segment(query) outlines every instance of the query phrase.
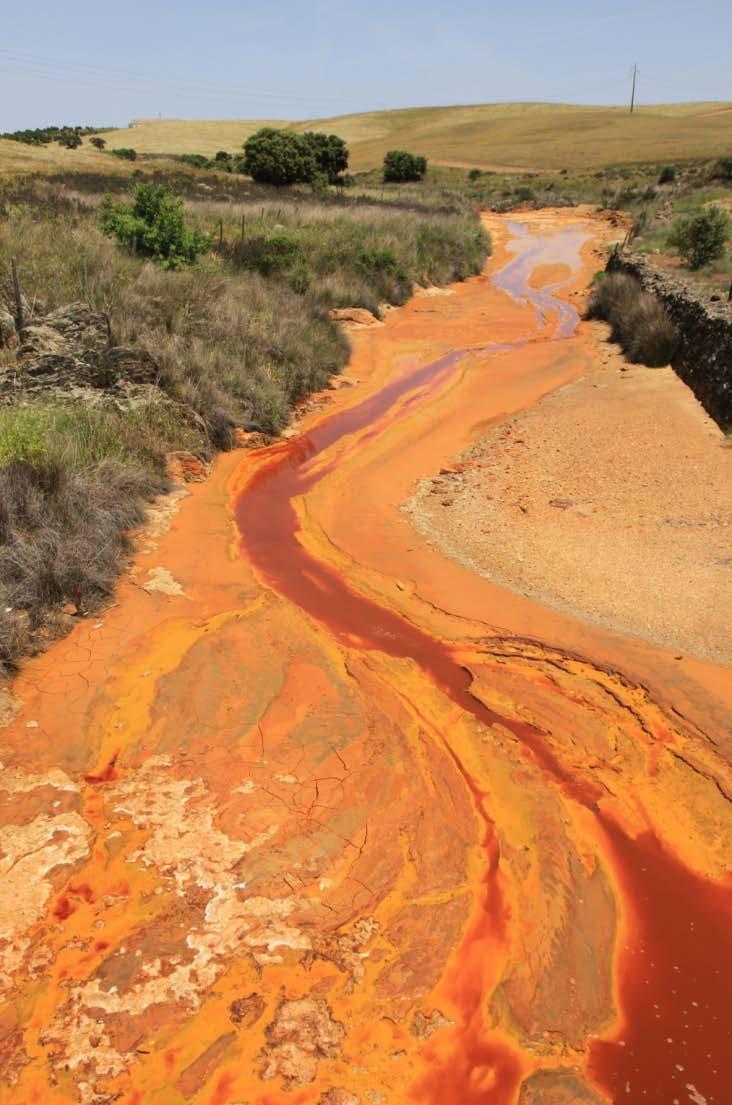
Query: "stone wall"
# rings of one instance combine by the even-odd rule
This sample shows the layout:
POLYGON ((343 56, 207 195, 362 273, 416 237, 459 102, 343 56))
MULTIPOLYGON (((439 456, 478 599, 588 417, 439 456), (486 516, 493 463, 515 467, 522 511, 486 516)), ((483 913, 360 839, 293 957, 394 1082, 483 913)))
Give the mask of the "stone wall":
POLYGON ((644 289, 652 293, 663 302, 680 335, 679 346, 672 363, 677 374, 690 388, 709 414, 724 430, 732 426, 732 306, 724 297, 718 301, 711 301, 708 294, 692 287, 680 277, 656 268, 651 260, 638 255, 613 253, 608 262, 607 271, 624 272, 636 277, 644 289))

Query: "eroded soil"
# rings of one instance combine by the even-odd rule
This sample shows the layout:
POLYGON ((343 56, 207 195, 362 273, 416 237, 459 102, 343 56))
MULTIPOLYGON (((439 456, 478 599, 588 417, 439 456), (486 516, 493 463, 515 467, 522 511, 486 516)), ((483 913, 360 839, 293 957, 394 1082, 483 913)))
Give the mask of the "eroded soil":
POLYGON ((596 350, 574 312, 607 229, 588 212, 564 211, 492 224, 498 247, 488 274, 439 296, 420 296, 379 326, 355 333, 350 387, 339 388, 329 408, 308 416, 302 435, 253 454, 223 457, 214 472, 144 544, 114 608, 26 666, 12 690, 21 707, 0 735, 2 800, 0 924, 2 1103, 165 1105, 474 1105, 724 1102, 732 1077, 728 1005, 732 894, 727 872, 732 834, 729 672, 587 626, 513 595, 445 557, 417 536, 401 507, 418 477, 436 470, 489 424, 586 372, 596 350))
POLYGON ((660 370, 627 364, 616 346, 599 345, 597 364, 587 376, 552 393, 530 408, 497 424, 440 473, 422 480, 408 507, 421 532, 446 552, 503 585, 587 620, 639 636, 677 651, 732 665, 732 449, 728 440, 669 366, 660 370))

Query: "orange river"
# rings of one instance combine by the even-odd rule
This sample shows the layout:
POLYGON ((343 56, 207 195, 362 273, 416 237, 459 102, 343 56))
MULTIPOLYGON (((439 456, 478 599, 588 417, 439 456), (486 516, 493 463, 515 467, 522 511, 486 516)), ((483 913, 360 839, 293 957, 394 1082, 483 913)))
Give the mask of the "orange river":
POLYGON ((141 540, 112 607, 25 665, 11 687, 17 708, 0 732, 0 1099, 3 1105, 578 1105, 727 1105, 732 1099, 732 679, 729 671, 552 613, 449 560, 415 533, 402 506, 418 478, 436 472, 491 423, 594 368, 596 339, 577 313, 612 229, 588 209, 486 217, 495 249, 485 274, 438 294, 420 294, 377 326, 355 332, 348 381, 302 420, 299 434, 260 450, 230 454, 141 540))

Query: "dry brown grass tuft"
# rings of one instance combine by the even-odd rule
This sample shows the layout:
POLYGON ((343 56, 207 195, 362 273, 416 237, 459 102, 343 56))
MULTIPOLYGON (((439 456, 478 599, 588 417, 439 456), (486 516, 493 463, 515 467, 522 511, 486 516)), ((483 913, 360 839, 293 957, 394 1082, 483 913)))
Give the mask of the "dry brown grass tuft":
POLYGON ((678 334, 662 303, 649 293, 643 291, 638 281, 630 275, 619 273, 611 273, 601 278, 596 284, 589 305, 589 317, 605 319, 611 325, 611 340, 618 342, 631 362, 642 363, 651 367, 662 367, 671 361, 678 343, 678 334))

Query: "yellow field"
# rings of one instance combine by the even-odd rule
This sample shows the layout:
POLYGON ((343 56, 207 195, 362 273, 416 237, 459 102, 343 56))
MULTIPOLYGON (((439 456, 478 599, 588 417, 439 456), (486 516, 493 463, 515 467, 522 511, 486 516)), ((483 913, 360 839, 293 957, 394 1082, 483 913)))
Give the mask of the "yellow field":
POLYGON ((148 120, 125 129, 103 133, 109 148, 120 147, 133 147, 140 153, 198 153, 213 157, 219 149, 234 153, 241 150, 246 137, 263 126, 288 126, 284 121, 252 120, 148 120))
MULTIPOLYGON (((270 125, 301 131, 315 128, 338 134, 348 142, 354 172, 379 166, 387 149, 405 148, 429 158, 433 163, 502 170, 521 169, 579 169, 646 161, 674 161, 689 157, 713 157, 732 153, 732 103, 691 103, 638 108, 631 117, 626 107, 595 107, 533 103, 401 109, 298 122, 255 120, 152 120, 104 134, 109 148, 127 146, 147 154, 201 153, 212 157, 220 149, 238 153, 246 137, 261 126, 270 125)), ((81 170, 118 173, 135 167, 94 150, 86 138, 80 150, 68 151, 55 144, 40 148, 0 140, 0 173, 81 170)))
POLYGON ((39 147, 33 146, 18 142, 0 139, 0 173, 58 173, 76 170, 98 172, 112 171, 123 163, 114 158, 106 157, 85 142, 83 146, 76 150, 68 150, 55 143, 39 147))
POLYGON ((212 155, 219 149, 237 151, 249 133, 261 125, 287 126, 295 130, 322 129, 339 134, 350 144, 352 169, 356 171, 378 166, 389 148, 407 148, 436 162, 491 168, 583 168, 628 162, 718 156, 732 151, 732 103, 696 103, 637 108, 632 117, 625 107, 584 107, 548 104, 494 104, 457 107, 417 108, 359 114, 298 123, 241 121, 154 121, 106 135, 110 145, 130 145, 142 152, 197 152, 212 155))

